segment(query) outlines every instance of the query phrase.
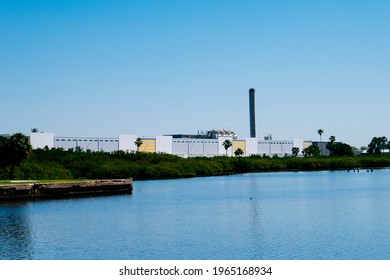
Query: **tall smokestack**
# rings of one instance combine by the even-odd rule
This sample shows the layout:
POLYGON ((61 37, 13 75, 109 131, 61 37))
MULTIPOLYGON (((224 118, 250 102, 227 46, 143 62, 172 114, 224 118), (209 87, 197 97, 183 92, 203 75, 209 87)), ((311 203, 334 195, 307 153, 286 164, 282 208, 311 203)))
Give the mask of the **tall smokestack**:
POLYGON ((256 133, 255 114, 255 89, 251 88, 250 90, 249 88, 249 104, 250 122, 250 137, 252 138, 256 138, 256 133))

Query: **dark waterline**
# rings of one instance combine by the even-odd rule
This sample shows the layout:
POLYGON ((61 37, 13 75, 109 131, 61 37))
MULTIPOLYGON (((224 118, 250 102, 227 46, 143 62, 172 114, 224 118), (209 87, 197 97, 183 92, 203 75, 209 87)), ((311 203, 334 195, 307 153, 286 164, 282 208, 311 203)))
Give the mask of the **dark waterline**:
POLYGON ((0 204, 0 259, 390 259, 389 241, 390 231, 390 169, 383 169, 370 172, 349 173, 345 171, 299 172, 267 173, 190 179, 134 182, 134 195, 111 196, 90 198, 23 202, 0 204))

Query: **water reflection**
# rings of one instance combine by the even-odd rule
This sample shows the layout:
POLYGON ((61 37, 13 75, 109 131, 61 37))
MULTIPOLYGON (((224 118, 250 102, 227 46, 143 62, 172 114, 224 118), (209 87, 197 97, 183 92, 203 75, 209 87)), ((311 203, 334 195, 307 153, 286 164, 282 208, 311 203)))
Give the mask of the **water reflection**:
POLYGON ((9 260, 32 259, 33 255, 31 231, 31 225, 29 219, 28 209, 25 204, 8 204, 6 205, 2 204, 0 208, 0 238, 1 242, 0 251, 0 259, 5 260, 9 260))
POLYGON ((262 234, 263 236, 262 228, 262 224, 261 207, 260 203, 261 199, 259 192, 258 180, 252 177, 249 184, 250 203, 249 216, 249 228, 250 232, 249 234, 250 242, 253 246, 254 250, 253 251, 253 256, 250 256, 251 259, 263 259, 263 251, 262 249, 263 245, 263 241, 262 234))
POLYGON ((134 195, 47 201, 15 204, 0 204, 0 259, 292 259, 389 259, 388 240, 390 233, 390 190, 388 186, 390 169, 371 173, 317 172, 246 174, 248 175, 175 180, 136 182, 134 195))

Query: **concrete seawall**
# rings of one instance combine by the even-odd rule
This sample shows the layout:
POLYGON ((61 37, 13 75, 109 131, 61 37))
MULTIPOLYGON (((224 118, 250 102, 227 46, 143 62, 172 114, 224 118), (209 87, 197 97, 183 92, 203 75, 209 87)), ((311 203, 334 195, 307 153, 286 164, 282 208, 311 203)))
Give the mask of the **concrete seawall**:
POLYGON ((0 185, 0 201, 8 200, 21 199, 57 198, 62 197, 89 196, 103 195, 120 194, 131 194, 133 190, 133 179, 114 179, 112 180, 96 180, 90 181, 68 182, 38 183, 18 184, 0 185))

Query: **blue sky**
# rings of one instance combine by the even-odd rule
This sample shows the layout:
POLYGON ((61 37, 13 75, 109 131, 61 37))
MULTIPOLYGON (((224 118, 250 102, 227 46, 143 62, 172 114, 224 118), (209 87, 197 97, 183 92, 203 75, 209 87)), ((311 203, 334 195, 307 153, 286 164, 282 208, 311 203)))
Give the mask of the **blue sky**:
POLYGON ((323 140, 334 134, 337 140, 359 147, 368 144, 373 136, 390 136, 389 106, 390 102, 390 1, 374 1, 350 0, 328 1, 231 0, 163 1, 129 0, 69 1, 61 0, 0 0, 0 133, 29 132, 32 127, 61 136, 117 136, 121 134, 136 134, 147 137, 171 133, 195 133, 199 130, 224 129, 234 130, 241 139, 249 136, 248 90, 252 87, 256 89, 257 129, 258 138, 270 132, 275 139, 303 138, 307 140, 319 140, 317 129, 324 129, 323 140))

